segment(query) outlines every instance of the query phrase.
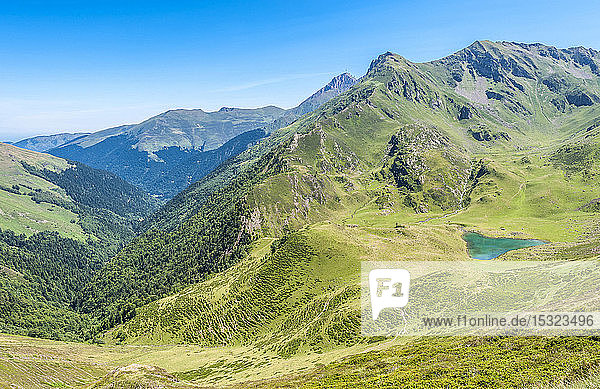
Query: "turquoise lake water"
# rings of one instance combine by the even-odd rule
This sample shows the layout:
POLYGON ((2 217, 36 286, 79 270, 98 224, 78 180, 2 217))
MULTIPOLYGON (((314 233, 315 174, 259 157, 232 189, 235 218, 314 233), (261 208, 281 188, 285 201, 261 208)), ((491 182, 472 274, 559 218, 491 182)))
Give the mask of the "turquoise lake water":
POLYGON ((476 233, 468 232, 463 235, 463 239, 467 242, 467 246, 469 254, 473 259, 488 260, 496 258, 509 251, 529 247, 542 245, 548 243, 543 241, 534 239, 523 239, 501 238, 492 238, 476 233))

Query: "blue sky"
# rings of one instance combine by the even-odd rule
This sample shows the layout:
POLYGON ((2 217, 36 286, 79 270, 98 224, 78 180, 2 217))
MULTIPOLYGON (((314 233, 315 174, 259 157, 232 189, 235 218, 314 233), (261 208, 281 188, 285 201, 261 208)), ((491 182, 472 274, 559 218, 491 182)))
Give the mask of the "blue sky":
POLYGON ((33 135, 70 131, 96 130, 124 123, 134 123, 171 108, 198 108, 214 110, 224 106, 254 107, 272 104, 284 107, 293 106, 319 88, 335 75, 347 70, 357 76, 363 75, 372 58, 386 51, 396 52, 413 61, 426 61, 445 56, 478 40, 486 39, 544 43, 560 47, 580 45, 600 49, 600 6, 591 2, 537 1, 364 1, 194 1, 123 1, 21 1, 0 3, 0 140, 15 140, 33 135))

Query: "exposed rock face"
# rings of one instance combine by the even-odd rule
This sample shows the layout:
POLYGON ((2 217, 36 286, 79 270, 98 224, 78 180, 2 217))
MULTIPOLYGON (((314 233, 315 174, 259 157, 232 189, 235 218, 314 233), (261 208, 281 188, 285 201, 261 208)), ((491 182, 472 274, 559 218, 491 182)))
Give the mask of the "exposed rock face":
POLYGON ((385 53, 380 55, 376 58, 377 59, 372 60, 368 70, 367 71, 367 75, 372 74, 374 70, 381 68, 386 62, 391 61, 396 61, 398 56, 390 51, 389 51, 385 53))
POLYGON ((571 56, 576 63, 582 66, 589 66, 591 70, 595 75, 600 76, 600 69, 598 64, 598 60, 600 56, 600 52, 595 50, 582 47, 574 47, 576 48, 565 49, 571 56))
POLYGON ((463 77, 460 73, 461 64, 464 64, 466 69, 473 76, 479 76, 495 82, 502 82, 513 88, 524 91, 523 86, 513 78, 516 77, 530 79, 534 79, 533 70, 535 70, 535 64, 529 64, 529 70, 524 64, 520 63, 514 58, 505 55, 495 47, 487 42, 476 42, 468 47, 440 61, 450 65, 452 77, 455 81, 461 82, 463 77))
POLYGON ((577 107, 586 106, 590 106, 594 104, 594 102, 598 100, 597 96, 591 93, 587 93, 581 90, 581 86, 574 84, 563 78, 555 75, 552 75, 543 79, 542 83, 552 92, 559 95, 564 95, 563 98, 554 98, 552 102, 560 111, 564 111, 564 99, 570 104, 577 107))
POLYGON ((466 106, 462 106, 459 112, 458 119, 461 120, 469 119, 473 116, 472 115, 470 108, 466 106))
POLYGON ((485 92, 488 99, 498 100, 500 101, 504 99, 504 97, 502 94, 489 90, 485 92))
MULTIPOLYGON (((528 44, 509 42, 478 41, 466 48, 442 59, 426 64, 428 74, 444 73, 441 82, 453 88, 460 95, 471 101, 473 107, 482 113, 488 113, 504 119, 506 123, 515 123, 515 118, 527 127, 534 121, 533 116, 538 112, 547 120, 553 120, 552 116, 564 113, 580 107, 588 107, 600 101, 600 90, 596 81, 600 73, 600 52, 580 47, 565 49, 560 49, 540 44, 528 44)), ((467 117, 466 112, 461 110, 457 115, 462 121, 467 117)))
POLYGON ((493 133, 488 130, 490 129, 483 128, 479 129, 469 129, 468 132, 475 140, 480 141, 485 141, 502 140, 500 139, 506 140, 510 140, 511 138, 507 133, 503 132, 493 133))
POLYGON ((594 102, 590 96, 583 92, 581 92, 577 93, 567 94, 566 98, 569 103, 573 105, 578 107, 583 106, 590 106, 594 104, 594 102))
POLYGON ((460 208, 467 199, 469 187, 468 183, 471 172, 471 163, 466 154, 452 143, 449 138, 433 128, 410 125, 404 127, 392 136, 388 144, 387 160, 378 175, 384 179, 392 179, 397 187, 408 192, 404 200, 405 205, 412 207, 416 212, 423 212, 427 210, 427 204, 434 204, 444 210, 460 208))
POLYGON ((490 132, 485 130, 469 130, 469 132, 473 138, 477 140, 478 141, 489 141, 493 140, 493 138, 490 132))
POLYGON ((555 76, 551 76, 543 79, 542 82, 549 90, 555 93, 560 93, 560 91, 566 87, 566 82, 565 80, 555 76))
POLYGON ((554 98, 550 100, 552 101, 551 102, 559 112, 565 112, 567 106, 565 101, 564 99, 554 98))
POLYGON ((330 90, 344 91, 348 89, 357 83, 357 79, 350 74, 346 72, 337 76, 330 81, 327 85, 317 92, 316 91, 315 95, 321 92, 321 91, 326 92, 330 90))
POLYGON ((427 95, 427 91, 425 91, 413 76, 409 74, 403 77, 394 77, 388 84, 388 89, 394 91, 408 100, 418 102, 424 101, 424 99, 427 95))
POLYGON ((348 73, 345 72, 332 79, 329 83, 305 100, 291 111, 296 115, 300 116, 313 111, 332 98, 346 91, 356 84, 358 80, 348 73))

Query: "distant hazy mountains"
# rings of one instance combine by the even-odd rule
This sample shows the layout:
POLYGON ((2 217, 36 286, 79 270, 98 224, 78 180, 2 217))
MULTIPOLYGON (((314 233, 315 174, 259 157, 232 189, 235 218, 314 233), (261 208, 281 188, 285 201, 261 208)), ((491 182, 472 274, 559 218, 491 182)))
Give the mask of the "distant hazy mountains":
POLYGON ((224 107, 215 112, 206 112, 200 109, 188 110, 170 110, 138 124, 115 127, 90 134, 64 134, 47 137, 38 137, 20 141, 15 145, 28 149, 48 152, 56 156, 81 162, 95 168, 107 170, 161 198, 171 198, 191 183, 200 179, 230 157, 238 154, 273 131, 288 125, 300 117, 347 90, 358 81, 349 74, 345 73, 336 77, 329 83, 296 107, 288 109, 271 106, 253 109, 245 109, 224 107))
POLYGON ((90 135, 90 133, 61 133, 58 134, 28 138, 12 144, 15 146, 33 151, 44 152, 85 136, 90 135))

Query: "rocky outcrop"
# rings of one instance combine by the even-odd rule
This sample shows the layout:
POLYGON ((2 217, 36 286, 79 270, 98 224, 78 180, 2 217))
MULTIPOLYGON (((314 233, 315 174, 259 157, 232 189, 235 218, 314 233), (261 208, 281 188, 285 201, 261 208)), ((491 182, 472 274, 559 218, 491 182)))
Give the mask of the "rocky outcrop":
POLYGON ((377 178, 393 182, 399 189, 405 193, 404 204, 412 208, 417 212, 424 212, 434 205, 444 210, 460 208, 465 200, 471 168, 469 159, 464 152, 455 146, 449 138, 435 128, 410 125, 402 127, 390 140, 384 164, 380 171, 376 174, 377 178))
POLYGON ((575 63, 581 66, 589 66, 593 74, 600 76, 600 69, 598 63, 600 60, 600 53, 592 49, 588 49, 583 47, 576 47, 565 50, 570 54, 572 58, 575 63))
POLYGON ((313 111, 323 104, 346 91, 356 84, 359 81, 346 71, 332 79, 329 83, 305 100, 295 108, 291 109, 295 115, 300 116, 313 111))
MULTIPOLYGON (((566 98, 569 103, 569 104, 573 105, 577 107, 586 106, 590 106, 594 104, 594 100, 590 96, 583 92, 573 92, 575 93, 570 93, 566 95, 566 98)), ((596 99, 596 96, 593 97, 596 99)))
POLYGON ((504 82, 520 89, 520 84, 511 79, 510 75, 523 78, 534 79, 535 64, 531 63, 522 64, 512 57, 504 55, 486 42, 475 42, 472 45, 447 58, 457 61, 465 63, 468 69, 473 75, 477 75, 497 82, 504 82))
POLYGON ((471 136, 476 140, 481 142, 485 141, 504 140, 509 140, 512 138, 505 132, 492 133, 489 129, 485 128, 478 129, 469 129, 468 131, 471 136))
POLYGON ((470 108, 467 106, 462 106, 460 109, 458 116, 458 120, 464 120, 472 118, 473 115, 470 108))
POLYGON ((551 76, 543 79, 542 82, 549 90, 555 93, 560 93, 566 86, 566 82, 565 80, 555 76, 551 76))
POLYGON ((596 212, 600 212, 600 198, 596 198, 584 205, 574 210, 576 211, 580 211, 596 213, 596 212))
POLYGON ((485 92, 488 99, 499 100, 499 101, 504 99, 504 97, 502 94, 489 90, 485 92))
POLYGON ((155 366, 136 364, 132 364, 127 366, 116 369, 97 382, 88 387, 91 389, 125 388, 148 389, 162 389, 180 387, 176 378, 165 370, 155 366))

